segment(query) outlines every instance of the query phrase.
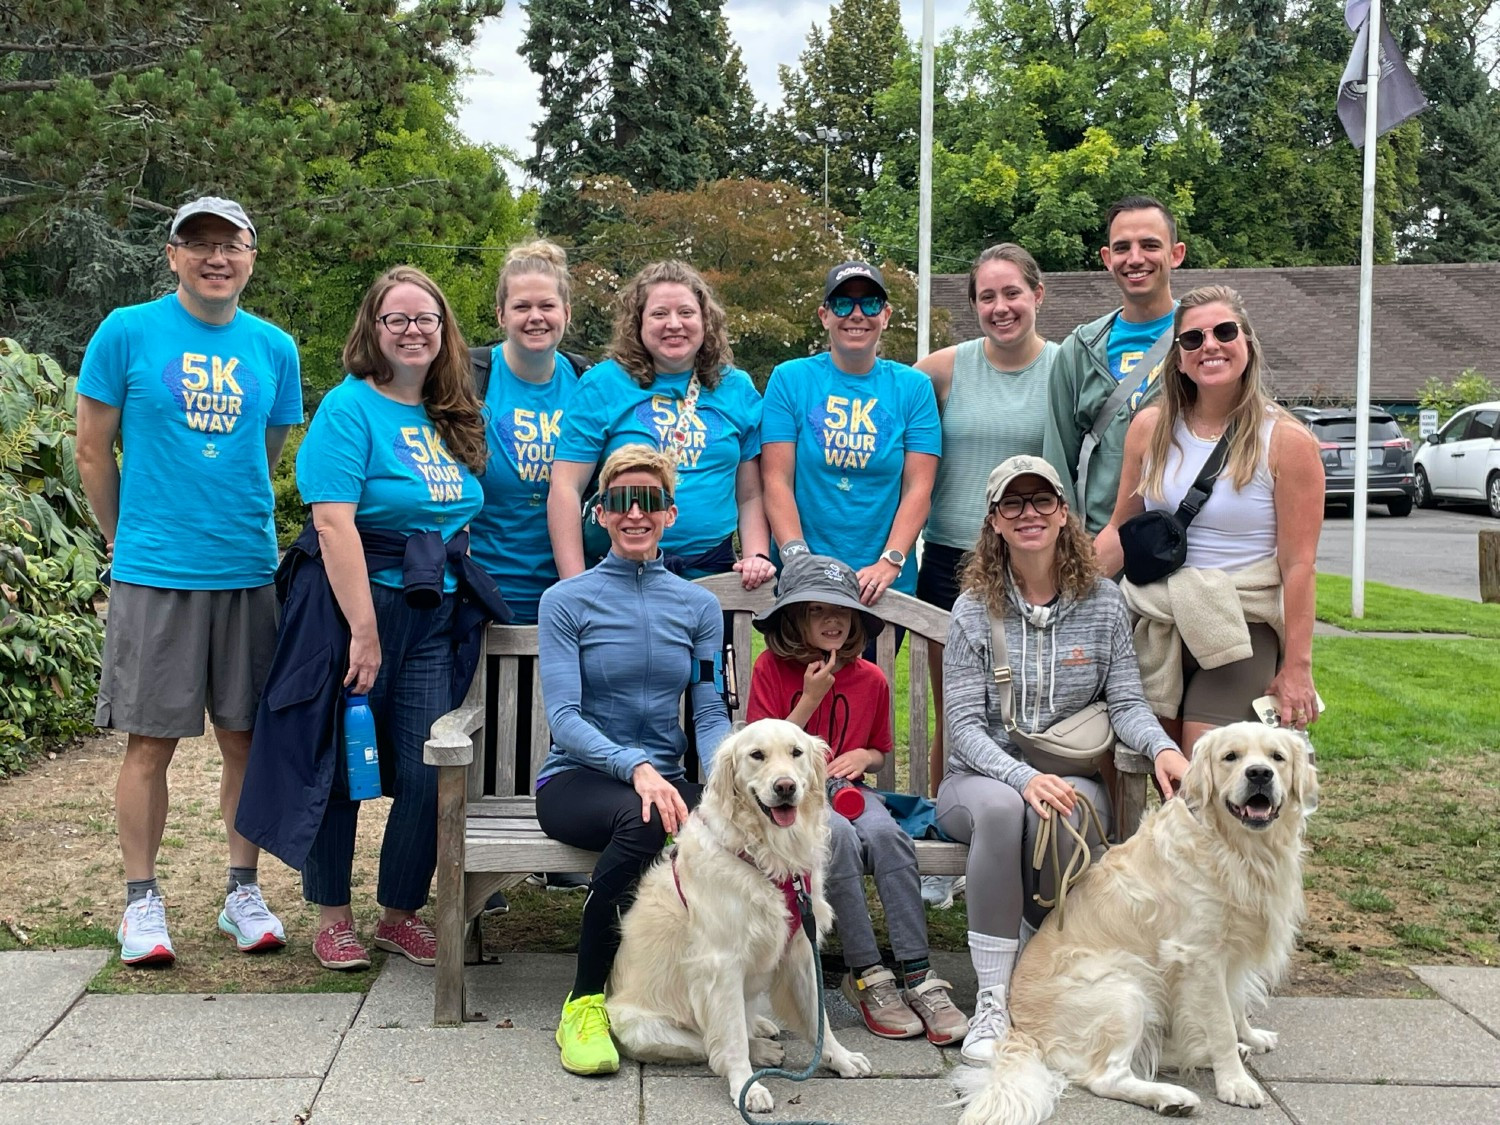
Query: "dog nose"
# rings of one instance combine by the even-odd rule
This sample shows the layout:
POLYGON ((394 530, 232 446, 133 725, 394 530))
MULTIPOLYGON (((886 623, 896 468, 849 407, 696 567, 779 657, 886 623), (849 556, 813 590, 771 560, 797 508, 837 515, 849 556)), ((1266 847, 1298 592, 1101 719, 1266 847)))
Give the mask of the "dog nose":
POLYGON ((1273 770, 1264 766, 1252 766, 1245 769, 1245 776, 1247 780, 1259 785, 1267 785, 1273 780, 1273 770))
POLYGON ((795 780, 783 777, 774 781, 773 790, 778 799, 788 800, 796 796, 797 784, 795 780))

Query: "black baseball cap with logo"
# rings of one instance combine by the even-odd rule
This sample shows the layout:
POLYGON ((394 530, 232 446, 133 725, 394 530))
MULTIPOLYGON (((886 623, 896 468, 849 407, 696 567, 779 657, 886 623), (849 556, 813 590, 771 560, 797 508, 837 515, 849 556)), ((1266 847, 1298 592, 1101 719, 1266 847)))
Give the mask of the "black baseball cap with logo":
POLYGON ((883 277, 879 269, 863 261, 847 261, 832 268, 827 275, 824 288, 823 301, 825 302, 836 293, 840 286, 851 280, 863 278, 872 282, 879 290, 881 295, 888 298, 889 296, 883 277))

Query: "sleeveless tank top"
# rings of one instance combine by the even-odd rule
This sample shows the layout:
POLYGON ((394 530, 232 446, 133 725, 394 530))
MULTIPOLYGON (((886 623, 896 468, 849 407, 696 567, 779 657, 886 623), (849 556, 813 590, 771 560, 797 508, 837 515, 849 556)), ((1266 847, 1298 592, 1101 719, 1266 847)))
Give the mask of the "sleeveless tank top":
MULTIPOLYGON (((1226 472, 1219 477, 1207 502, 1189 526, 1185 566, 1234 572, 1276 555, 1276 524, 1272 479, 1268 466, 1269 439, 1277 418, 1270 413, 1259 427, 1260 457, 1253 476, 1243 489, 1236 489, 1226 472)), ((1175 511, 1218 443, 1195 436, 1180 418, 1173 433, 1178 447, 1169 446, 1163 481, 1164 500, 1145 499, 1147 510, 1175 511)))
POLYGON ((994 467, 1011 456, 1026 454, 1040 457, 1048 409, 1047 383, 1060 345, 1048 340, 1034 362, 1015 372, 997 370, 985 357, 982 337, 957 345, 949 391, 942 413, 942 453, 933 490, 931 511, 924 534, 924 540, 963 550, 973 549, 986 514, 985 484, 994 467))

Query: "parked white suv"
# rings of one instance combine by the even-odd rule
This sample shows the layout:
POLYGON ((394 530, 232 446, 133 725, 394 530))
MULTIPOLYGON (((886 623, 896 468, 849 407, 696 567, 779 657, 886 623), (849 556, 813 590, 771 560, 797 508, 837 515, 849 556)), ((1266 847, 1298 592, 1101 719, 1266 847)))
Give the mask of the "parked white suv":
POLYGON ((1486 503, 1491 516, 1500 518, 1500 400, 1469 406, 1456 413, 1444 426, 1425 441, 1415 455, 1415 499, 1420 507, 1433 507, 1440 500, 1457 500, 1486 503))

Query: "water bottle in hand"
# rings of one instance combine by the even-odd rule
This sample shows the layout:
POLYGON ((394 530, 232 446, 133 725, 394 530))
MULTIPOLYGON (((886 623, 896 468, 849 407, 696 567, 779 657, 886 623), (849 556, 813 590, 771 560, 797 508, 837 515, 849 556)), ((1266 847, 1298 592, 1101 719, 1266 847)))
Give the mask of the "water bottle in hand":
POLYGON ((381 796, 380 772, 374 719, 365 695, 348 694, 345 704, 343 738, 350 800, 365 800, 381 796))
POLYGON ((863 795, 855 784, 844 778, 829 778, 827 785, 828 796, 833 809, 851 821, 858 818, 865 810, 863 795))

